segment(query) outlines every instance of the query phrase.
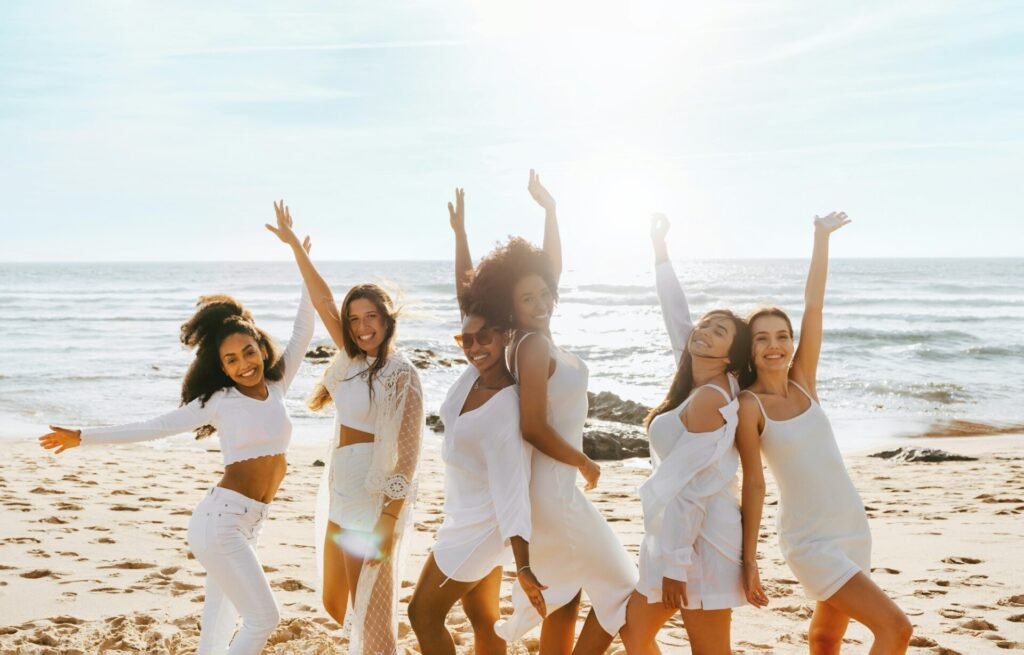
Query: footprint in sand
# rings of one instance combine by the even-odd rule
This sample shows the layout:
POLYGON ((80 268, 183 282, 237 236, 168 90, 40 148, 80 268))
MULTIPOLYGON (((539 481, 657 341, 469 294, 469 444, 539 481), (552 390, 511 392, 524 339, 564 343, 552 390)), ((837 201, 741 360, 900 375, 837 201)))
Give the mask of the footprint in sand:
POLYGON ((1018 614, 1016 615, 1012 615, 1006 619, 1011 622, 1018 623, 1024 622, 1024 614, 1018 614))
POLYGON ((103 544, 113 544, 117 542, 113 539, 108 537, 102 537, 93 541, 92 543, 103 544))
POLYGON ((4 539, 2 543, 9 544, 17 544, 40 543, 40 540, 32 537, 11 537, 4 539))
POLYGON ((52 623, 60 625, 70 625, 68 624, 77 625, 82 624, 84 620, 71 616, 64 615, 50 618, 49 621, 52 623))
POLYGON ((901 571, 895 569, 884 567, 875 567, 870 569, 872 573, 879 572, 890 574, 899 574, 901 571))
POLYGON ((962 610, 954 608, 945 608, 939 611, 940 615, 946 618, 953 619, 962 618, 966 613, 962 610))
POLYGON ((1024 607, 1024 594, 1019 594, 1006 598, 998 600, 998 604, 1003 606, 1020 607, 1024 607))
POLYGON ((154 568, 158 565, 137 560, 125 560, 121 562, 109 565, 96 567, 100 569, 115 569, 130 570, 154 568))
POLYGON ((48 569, 37 569, 20 574, 20 577, 28 579, 39 579, 49 577, 57 579, 60 575, 48 569))
POLYGON ((64 494, 65 492, 61 490, 41 487, 37 487, 29 491, 29 493, 38 494, 64 494))
POLYGON ((115 505, 108 508, 112 511, 124 511, 135 512, 140 511, 140 508, 134 506, 124 505, 115 505))
POLYGON ((942 562, 949 564, 977 564, 982 563, 983 560, 975 558, 968 557, 954 556, 943 558, 942 562))
POLYGON ((314 590, 300 581, 293 578, 287 578, 282 580, 273 582, 271 586, 287 591, 312 591, 314 590))

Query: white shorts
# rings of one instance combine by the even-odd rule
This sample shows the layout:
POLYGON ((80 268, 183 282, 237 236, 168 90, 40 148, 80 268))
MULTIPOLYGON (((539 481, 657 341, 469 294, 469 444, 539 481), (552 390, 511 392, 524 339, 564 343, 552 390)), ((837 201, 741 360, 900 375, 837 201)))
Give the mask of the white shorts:
POLYGON ((367 491, 365 485, 366 476, 370 466, 374 443, 351 444, 334 450, 331 463, 329 520, 344 529, 368 532, 372 531, 378 519, 377 504, 367 491))

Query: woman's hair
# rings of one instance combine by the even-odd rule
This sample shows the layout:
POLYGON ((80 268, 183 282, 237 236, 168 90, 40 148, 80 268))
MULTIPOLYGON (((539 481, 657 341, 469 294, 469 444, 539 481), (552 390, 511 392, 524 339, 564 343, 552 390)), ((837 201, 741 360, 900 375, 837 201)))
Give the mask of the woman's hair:
MULTIPOLYGON (((654 418, 661 414, 671 411, 681 405, 691 393, 694 387, 692 357, 687 345, 684 351, 670 388, 662 402, 650 411, 644 421, 644 428, 649 427, 654 418)), ((748 323, 728 309, 718 309, 707 312, 701 320, 714 316, 723 316, 731 320, 735 328, 735 334, 728 352, 729 361, 725 371, 741 377, 749 368, 751 338, 748 323)))
MULTIPOLYGON (((223 340, 232 334, 245 334, 253 338, 265 354, 263 362, 265 379, 273 381, 280 380, 283 376, 285 365, 272 338, 255 325, 252 314, 237 300, 227 295, 200 296, 194 315, 180 327, 180 340, 187 349, 196 348, 196 354, 186 373, 182 384, 181 401, 183 406, 198 397, 203 405, 219 390, 233 386, 233 382, 223 370, 220 358, 219 349, 223 340)), ((215 433, 215 427, 207 425, 195 430, 198 439, 215 433)))
MULTIPOLYGON (((746 322, 750 330, 749 335, 751 341, 753 337, 753 330, 754 322, 759 318, 769 316, 775 316, 784 320, 786 324, 791 338, 795 337, 791 320, 787 314, 780 308, 776 306, 763 306, 756 309, 747 317, 746 322)), ((740 373, 739 380, 741 388, 746 388, 752 385, 757 379, 757 372, 752 358, 750 358, 749 364, 744 371, 740 373)))
POLYGON ((497 246, 494 250, 480 261, 467 288, 460 297, 464 312, 469 313, 468 303, 472 303, 473 313, 486 317, 489 324, 502 327, 513 327, 514 287, 521 279, 532 274, 540 275, 557 303, 558 298, 557 281, 548 255, 541 249, 520 237, 510 237, 506 244, 497 246))
MULTIPOLYGON (((342 325, 343 345, 346 355, 351 359, 366 354, 357 344, 352 335, 348 319, 349 309, 352 302, 359 299, 368 300, 374 304, 385 323, 385 335, 379 347, 376 359, 367 369, 366 376, 370 397, 373 397, 373 380, 387 364, 388 358, 392 351, 397 324, 398 313, 389 294, 377 284, 361 284, 352 287, 346 295, 340 306, 340 320, 342 325)), ((307 405, 312 411, 319 411, 325 407, 331 398, 322 378, 315 386, 307 405)))

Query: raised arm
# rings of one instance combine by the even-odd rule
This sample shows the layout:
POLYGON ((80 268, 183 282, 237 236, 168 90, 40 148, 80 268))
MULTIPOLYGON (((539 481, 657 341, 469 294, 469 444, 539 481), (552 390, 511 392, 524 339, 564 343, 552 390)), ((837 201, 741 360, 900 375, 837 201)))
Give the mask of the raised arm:
MULTIPOLYGON (((305 284, 303 284, 300 301, 289 340, 282 356, 285 363, 284 375, 281 382, 286 392, 294 379, 301 365, 314 331, 314 313, 311 301, 305 284)), ((309 241, 307 236, 305 247, 307 254, 309 241)))
POLYGON ((456 293, 460 309, 460 317, 464 317, 462 302, 463 295, 471 279, 473 267, 465 226, 464 193, 463 188, 455 188, 456 204, 449 202, 448 207, 450 219, 450 224, 455 235, 455 270, 454 268, 456 293))
POLYGON ((520 391, 520 421, 523 438, 535 448, 551 458, 579 469, 586 481, 587 491, 596 487, 600 474, 600 467, 585 454, 568 443, 548 424, 547 413, 548 382, 550 359, 548 344, 540 334, 533 338, 525 338, 516 350, 516 365, 520 391))
POLYGON ((194 430, 203 426, 215 424, 215 408, 217 396, 203 404, 198 398, 183 406, 150 420, 108 427, 77 430, 50 425, 51 432, 39 437, 40 445, 46 449, 56 449, 56 453, 81 445, 118 444, 132 443, 152 440, 194 430))
POLYGON ((528 190, 533 198, 545 211, 545 223, 543 249, 548 256, 551 263, 555 278, 556 287, 560 278, 562 270, 562 250, 556 214, 556 204, 555 200, 548 190, 541 184, 540 177, 531 168, 528 186, 528 190))
POLYGON ((676 365, 680 362, 693 326, 685 293, 675 273, 669 258, 665 238, 671 224, 664 214, 657 213, 652 216, 650 233, 655 255, 656 287, 664 321, 672 347, 676 365))
POLYGON ((339 315, 337 306, 330 288, 319 273, 310 258, 306 249, 292 230, 292 220, 289 209, 282 200, 274 203, 276 218, 276 225, 266 224, 266 228, 277 236, 281 241, 290 246, 301 273, 313 306, 331 337, 336 347, 344 349, 344 323, 339 315))
POLYGON ((823 309, 828 267, 830 234, 851 222, 844 212, 833 212, 823 217, 815 217, 814 247, 805 288, 805 304, 798 344, 790 375, 801 384, 816 398, 816 374, 822 341, 823 325, 823 309))
POLYGON ((756 400, 748 393, 742 393, 739 398, 739 420, 735 440, 743 472, 741 497, 743 582, 747 601, 758 608, 768 605, 767 595, 760 581, 757 553, 758 541, 761 525, 765 492, 765 482, 760 451, 761 413, 756 400))

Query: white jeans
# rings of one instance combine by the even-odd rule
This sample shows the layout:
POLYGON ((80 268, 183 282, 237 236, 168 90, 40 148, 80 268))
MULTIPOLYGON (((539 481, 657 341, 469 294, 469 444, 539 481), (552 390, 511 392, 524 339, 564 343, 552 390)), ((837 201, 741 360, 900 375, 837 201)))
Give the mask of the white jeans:
POLYGON ((269 505, 221 487, 214 487, 195 509, 189 522, 188 541, 192 552, 207 571, 198 655, 258 655, 280 620, 280 612, 255 550, 259 530, 268 513, 269 505), (235 639, 231 639, 239 614, 243 620, 235 639))

